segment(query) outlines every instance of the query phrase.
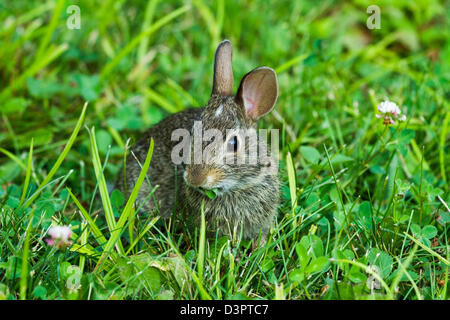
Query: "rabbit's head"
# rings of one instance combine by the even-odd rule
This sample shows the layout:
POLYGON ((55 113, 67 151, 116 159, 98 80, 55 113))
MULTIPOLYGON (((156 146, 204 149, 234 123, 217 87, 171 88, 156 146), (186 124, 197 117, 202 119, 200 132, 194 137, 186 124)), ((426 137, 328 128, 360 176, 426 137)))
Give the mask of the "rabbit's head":
POLYGON ((277 99, 278 91, 277 77, 273 69, 266 67, 257 68, 247 74, 242 78, 236 95, 233 95, 232 48, 231 43, 225 39, 218 47, 215 56, 213 86, 211 97, 200 118, 194 125, 192 129, 190 143, 190 163, 185 166, 184 179, 189 187, 203 189, 214 189, 219 196, 224 193, 246 188, 259 184, 269 173, 273 174, 274 159, 267 155, 266 137, 256 133, 258 119, 270 112, 274 106, 277 99), (271 166, 271 170, 264 170, 271 166))

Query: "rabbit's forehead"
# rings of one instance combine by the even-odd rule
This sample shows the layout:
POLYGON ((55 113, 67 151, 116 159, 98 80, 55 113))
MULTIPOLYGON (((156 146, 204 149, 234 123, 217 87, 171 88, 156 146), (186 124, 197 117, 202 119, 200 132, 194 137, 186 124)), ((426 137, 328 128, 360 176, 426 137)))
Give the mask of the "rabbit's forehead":
POLYGON ((246 125, 246 118, 245 113, 242 107, 235 102, 234 97, 230 96, 230 97, 213 96, 210 100, 203 113, 201 117, 202 124, 204 129, 217 129, 224 132, 228 129, 233 129, 240 128, 246 125))

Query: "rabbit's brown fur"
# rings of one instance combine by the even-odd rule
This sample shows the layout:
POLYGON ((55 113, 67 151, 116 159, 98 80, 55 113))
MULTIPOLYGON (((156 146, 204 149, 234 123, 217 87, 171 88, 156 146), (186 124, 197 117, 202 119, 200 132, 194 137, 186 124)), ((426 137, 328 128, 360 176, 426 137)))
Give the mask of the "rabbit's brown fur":
MULTIPOLYGON (((244 76, 236 96, 231 95, 233 80, 231 66, 231 44, 225 40, 219 46, 216 52, 213 92, 206 108, 188 109, 170 116, 151 128, 136 144, 127 159, 126 188, 124 188, 123 176, 119 178, 119 184, 123 191, 132 189, 140 172, 140 167, 136 159, 143 165, 151 137, 154 139, 154 149, 149 171, 147 175, 152 186, 158 186, 153 197, 149 196, 152 189, 145 180, 138 195, 138 202, 148 198, 143 207, 145 211, 153 211, 158 208, 161 216, 166 218, 186 207, 188 211, 198 216, 203 201, 205 214, 211 230, 218 230, 220 234, 238 234, 242 230, 244 238, 257 238, 260 231, 264 238, 272 224, 277 211, 279 200, 279 182, 276 172, 264 170, 268 165, 258 160, 254 164, 223 163, 218 161, 223 155, 209 155, 212 160, 208 163, 176 165, 172 161, 171 154, 173 147, 180 142, 170 140, 174 129, 184 128, 192 132, 195 121, 201 121, 203 131, 214 128, 219 130, 225 138, 228 129, 256 129, 258 118, 270 111, 275 103, 278 90, 275 73, 269 68, 258 68, 244 76), (213 200, 206 196, 200 189, 220 188, 218 194, 213 200)), ((247 152, 250 145, 244 143, 247 152)), ((209 142, 202 142, 205 147, 209 142)))

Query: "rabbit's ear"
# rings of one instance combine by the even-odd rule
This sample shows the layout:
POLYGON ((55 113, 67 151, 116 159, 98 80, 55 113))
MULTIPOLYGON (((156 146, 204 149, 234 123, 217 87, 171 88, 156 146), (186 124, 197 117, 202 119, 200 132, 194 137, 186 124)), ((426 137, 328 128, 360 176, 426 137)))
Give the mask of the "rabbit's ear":
POLYGON ((230 40, 223 40, 219 45, 216 51, 215 56, 214 70, 213 87, 212 94, 216 94, 224 96, 228 96, 232 95, 233 87, 232 55, 232 46, 230 40))
POLYGON ((271 111, 276 102, 278 94, 278 86, 277 77, 275 71, 268 67, 261 67, 255 69, 244 76, 240 84, 236 98, 237 102, 244 105, 248 116, 252 119, 256 120, 271 111))

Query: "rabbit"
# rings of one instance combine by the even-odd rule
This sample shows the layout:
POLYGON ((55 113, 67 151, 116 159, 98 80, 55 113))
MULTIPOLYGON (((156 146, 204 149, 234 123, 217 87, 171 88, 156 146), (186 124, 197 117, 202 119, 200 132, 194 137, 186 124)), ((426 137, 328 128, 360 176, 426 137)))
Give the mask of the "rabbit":
MULTIPOLYGON (((151 186, 145 180, 140 190, 136 201, 144 202, 143 209, 149 212, 159 210, 160 217, 167 218, 184 208, 194 215, 198 224, 202 205, 209 230, 231 236, 241 232, 244 239, 265 239, 274 221, 279 203, 279 181, 277 173, 278 164, 273 157, 264 163, 253 152, 253 163, 239 163, 223 159, 235 160, 238 149, 243 154, 247 154, 249 148, 254 147, 255 141, 246 144, 241 132, 256 132, 258 119, 268 113, 274 108, 278 95, 278 83, 275 71, 268 67, 257 68, 242 77, 237 93, 233 96, 232 46, 230 41, 224 40, 219 45, 215 54, 213 84, 212 91, 208 104, 203 108, 191 108, 174 114, 166 118, 147 131, 145 135, 136 143, 126 161, 126 170, 122 170, 118 183, 125 194, 129 194, 133 188, 145 159, 151 138, 154 138, 154 151, 147 176, 151 186), (173 132, 180 129, 189 132, 192 137, 183 145, 188 151, 182 163, 173 163, 173 149, 181 143, 173 139, 173 132), (217 134, 222 134, 222 139, 215 139, 211 142, 200 140, 204 154, 199 163, 195 161, 195 132, 205 133, 209 129, 215 129, 217 134), (216 190, 216 197, 210 197, 204 193, 209 190, 216 190), (216 146, 214 150, 206 148, 212 145, 216 146)), ((258 137, 257 143, 266 148, 265 142, 258 137)))

